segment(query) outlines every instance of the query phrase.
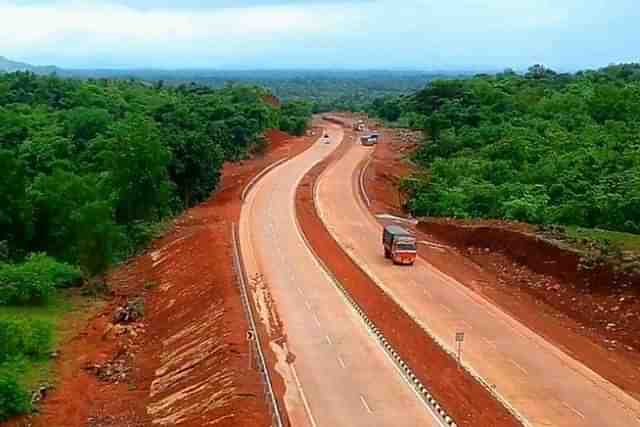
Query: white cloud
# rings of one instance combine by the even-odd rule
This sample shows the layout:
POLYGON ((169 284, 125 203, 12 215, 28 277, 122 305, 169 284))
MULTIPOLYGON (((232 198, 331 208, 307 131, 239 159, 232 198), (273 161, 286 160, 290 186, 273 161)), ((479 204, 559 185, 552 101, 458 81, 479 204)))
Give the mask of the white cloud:
POLYGON ((365 68, 414 67, 431 68, 477 66, 524 66, 539 61, 551 66, 610 62, 637 57, 638 33, 633 22, 640 18, 637 0, 589 0, 589 8, 580 0, 361 0, 181 0, 87 0, 0 0, 0 55, 35 63, 49 63, 69 67, 256 67, 344 67, 365 68), (223 8, 232 1, 236 1, 235 8, 223 8))
POLYGON ((196 45, 207 46, 211 54, 229 53, 230 48, 244 46, 251 50, 250 44, 277 39, 289 34, 311 34, 325 32, 338 25, 339 20, 327 18, 317 19, 316 7, 265 6, 237 9, 191 10, 139 10, 116 4, 75 2, 71 1, 49 5, 16 6, 0 1, 0 52, 49 51, 58 50, 69 55, 91 55, 92 50, 111 51, 114 56, 130 56, 131 52, 143 53, 162 52, 173 53, 183 51, 193 51, 196 45))

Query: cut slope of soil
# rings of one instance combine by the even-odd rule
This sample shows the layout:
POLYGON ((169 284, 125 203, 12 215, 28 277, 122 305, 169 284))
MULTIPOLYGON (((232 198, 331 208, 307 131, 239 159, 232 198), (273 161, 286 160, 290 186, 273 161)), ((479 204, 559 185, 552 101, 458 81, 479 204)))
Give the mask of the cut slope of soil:
POLYGON ((490 393, 465 371, 458 368, 456 362, 446 353, 388 296, 360 269, 331 236, 316 213, 313 198, 313 189, 315 181, 326 167, 342 155, 349 147, 351 132, 346 131, 346 142, 329 157, 315 167, 303 178, 296 192, 296 213, 301 227, 307 239, 318 255, 381 331, 392 345, 410 365, 419 379, 428 387, 442 405, 460 426, 516 426, 520 425, 503 406, 494 400, 490 393))
POLYGON ((271 422, 259 373, 249 367, 249 351, 246 339, 247 325, 233 271, 231 225, 238 220, 241 207, 240 195, 244 186, 266 166, 286 157, 296 155, 311 145, 313 138, 292 138, 279 132, 268 132, 273 139, 264 156, 224 166, 221 188, 206 202, 187 211, 174 221, 173 228, 167 235, 154 242, 147 252, 114 269, 106 278, 112 292, 109 303, 92 318, 83 330, 61 348, 61 356, 58 362, 59 384, 41 405, 39 415, 17 419, 6 424, 12 426, 72 427, 89 426, 141 426, 160 425, 183 426, 268 426, 271 422), (141 301, 144 308, 144 320, 123 325, 111 323, 114 310, 133 300, 141 301))
MULTIPOLYGON (((527 224, 490 220, 461 221, 446 219, 433 219, 421 222, 415 229, 419 238, 429 244, 419 246, 419 254, 438 269, 482 295, 567 353, 635 397, 640 399, 640 354, 638 345, 640 338, 640 284, 632 278, 603 267, 588 271, 581 271, 576 253, 540 239, 534 233, 536 228, 527 224)), ((404 215, 402 199, 398 197, 398 181, 412 171, 405 160, 411 146, 388 137, 389 131, 385 131, 384 141, 376 146, 373 158, 365 173, 365 185, 373 213, 390 213, 404 215)))

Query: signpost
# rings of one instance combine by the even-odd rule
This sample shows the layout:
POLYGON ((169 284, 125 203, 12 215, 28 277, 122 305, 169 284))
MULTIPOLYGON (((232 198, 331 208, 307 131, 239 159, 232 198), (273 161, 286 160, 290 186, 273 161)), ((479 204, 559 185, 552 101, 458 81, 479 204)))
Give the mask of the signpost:
POLYGON ((255 337, 254 333, 252 330, 248 330, 246 334, 246 339, 249 343, 249 368, 252 369, 253 367, 253 348, 255 337))
POLYGON ((457 347, 457 352, 458 364, 460 367, 461 363, 461 354, 462 344, 464 340, 464 332, 456 332, 455 341, 456 339, 457 347))

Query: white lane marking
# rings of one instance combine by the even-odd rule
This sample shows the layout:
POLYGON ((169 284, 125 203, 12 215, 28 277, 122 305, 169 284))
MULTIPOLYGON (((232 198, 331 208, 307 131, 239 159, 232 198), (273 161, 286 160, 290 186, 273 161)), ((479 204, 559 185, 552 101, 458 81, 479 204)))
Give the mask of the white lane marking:
POLYGON ((585 419, 585 415, 567 403, 566 402, 562 402, 563 406, 564 406, 569 409, 576 414, 582 418, 585 419))
POLYGON ((311 311, 311 305, 308 300, 305 300, 305 304, 308 310, 311 311))
POLYGON ((337 356, 337 358, 339 362, 343 369, 346 369, 346 365, 342 357, 341 356, 337 356))
POLYGON ((447 312, 452 313, 452 310, 448 307, 443 304, 440 304, 440 306, 444 308, 447 312))
POLYGON ((423 290, 424 295, 428 297, 426 298, 432 299, 432 296, 430 292, 426 290, 423 290))
POLYGON ((522 372, 523 372, 524 375, 528 376, 528 372, 521 366, 518 363, 511 359, 509 359, 510 364, 511 363, 522 372))
POLYGON ((327 335, 326 334, 325 338, 328 344, 331 345, 333 344, 331 338, 327 335))
POLYGON ((313 317, 315 322, 318 327, 321 327, 321 324, 316 314, 314 312, 313 317))
POLYGON ((469 329, 473 329, 473 328, 467 321, 463 320, 461 320, 461 323, 466 327, 469 329))
POLYGON ((366 401, 363 395, 360 395, 360 398, 363 405, 367 411, 367 412, 371 414, 373 412, 366 401))
POLYGON ((484 341, 490 346, 495 349, 497 349, 497 346, 495 342, 488 339, 484 337, 482 337, 483 341, 484 341))
POLYGON ((297 289, 300 294, 300 295, 304 296, 304 294, 303 290, 299 287, 297 287, 297 289))
POLYGON ((290 364, 291 368, 295 381, 308 417, 312 426, 313 427, 317 427, 317 424, 314 418, 312 413, 308 402, 302 386, 299 379, 294 364, 290 364))

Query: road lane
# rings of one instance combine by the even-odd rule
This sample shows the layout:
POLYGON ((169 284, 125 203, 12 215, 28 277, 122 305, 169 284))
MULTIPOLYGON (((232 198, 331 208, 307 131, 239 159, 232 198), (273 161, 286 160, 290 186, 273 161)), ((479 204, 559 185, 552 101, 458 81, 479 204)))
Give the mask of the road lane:
POLYGON ((352 258, 395 300, 445 347, 453 352, 455 331, 466 332, 463 362, 488 384, 533 426, 623 426, 627 427, 640 426, 640 404, 621 390, 564 353, 493 305, 421 259, 412 267, 393 266, 382 254, 381 237, 382 228, 366 209, 358 194, 357 170, 372 152, 371 148, 354 145, 342 159, 329 167, 319 179, 316 196, 316 203, 320 216, 336 239, 352 258))
POLYGON ((268 293, 259 285, 252 292, 260 312, 260 317, 272 334, 271 345, 279 359, 277 369, 284 378, 286 386, 285 406, 294 426, 440 426, 440 424, 401 375, 361 319, 338 290, 307 247, 298 230, 294 208, 295 191, 298 183, 310 168, 332 152, 343 137, 343 130, 333 127, 330 132, 332 144, 318 143, 305 152, 265 175, 248 194, 242 210, 239 229, 242 254, 249 277, 263 276, 268 293), (284 350, 272 342, 279 339, 278 323, 283 325, 282 333, 287 337, 284 350))

